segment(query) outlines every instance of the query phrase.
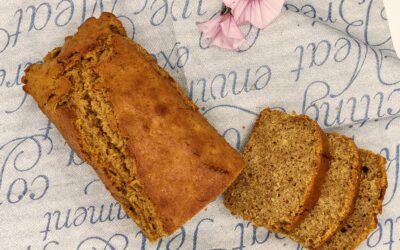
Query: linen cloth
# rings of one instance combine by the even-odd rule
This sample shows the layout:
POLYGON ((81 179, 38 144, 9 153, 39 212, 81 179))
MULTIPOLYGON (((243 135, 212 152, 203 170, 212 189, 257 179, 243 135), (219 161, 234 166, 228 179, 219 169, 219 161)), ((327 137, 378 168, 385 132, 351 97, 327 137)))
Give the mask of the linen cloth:
POLYGON ((120 18, 131 37, 151 52, 159 64, 173 75, 194 101, 211 124, 238 150, 242 149, 258 113, 265 107, 277 108, 290 112, 304 113, 317 120, 326 131, 336 131, 354 138, 359 147, 375 151, 386 157, 389 183, 378 227, 359 249, 400 249, 400 198, 398 188, 400 156, 400 62, 394 51, 382 0, 287 0, 281 16, 264 31, 248 26, 242 27, 247 40, 238 53, 217 48, 208 48, 207 42, 197 29, 196 22, 208 20, 220 11, 221 1, 210 0, 16 0, 0 2, 0 249, 24 250, 49 249, 160 249, 235 249, 302 249, 299 245, 281 236, 253 226, 247 222, 232 216, 223 206, 221 196, 170 237, 151 245, 143 236, 139 229, 126 215, 98 180, 92 169, 74 154, 54 127, 40 111, 34 101, 22 91, 21 80, 24 68, 30 63, 40 61, 48 51, 63 44, 64 37, 72 35, 83 21, 104 11, 112 12, 120 18))

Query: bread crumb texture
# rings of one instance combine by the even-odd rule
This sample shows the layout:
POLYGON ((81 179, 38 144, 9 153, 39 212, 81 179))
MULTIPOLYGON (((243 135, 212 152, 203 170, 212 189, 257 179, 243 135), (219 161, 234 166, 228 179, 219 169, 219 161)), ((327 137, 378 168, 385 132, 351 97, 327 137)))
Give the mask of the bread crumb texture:
POLYGON ((353 210, 354 201, 358 192, 361 170, 358 150, 352 139, 346 137, 338 134, 327 134, 329 143, 331 159, 325 182, 322 186, 321 194, 315 206, 307 214, 299 225, 288 236, 308 248, 316 248, 320 246, 332 236, 346 220, 353 210))
POLYGON ((329 147, 325 136, 316 122, 303 115, 291 115, 275 110, 265 109, 260 115, 254 127, 243 153, 246 165, 245 169, 234 183, 225 193, 224 204, 234 215, 238 215, 258 226, 263 226, 275 232, 285 232, 292 231, 304 216, 307 210, 312 208, 319 196, 319 188, 322 184, 328 167, 329 147))
POLYGON ((342 227, 335 233, 333 237, 320 247, 316 249, 323 250, 351 250, 356 249, 359 244, 365 240, 368 236, 377 226, 377 217, 382 211, 382 204, 387 186, 386 167, 386 160, 381 156, 366 150, 359 150, 361 162, 361 177, 359 193, 356 199, 355 204, 354 211, 342 227))

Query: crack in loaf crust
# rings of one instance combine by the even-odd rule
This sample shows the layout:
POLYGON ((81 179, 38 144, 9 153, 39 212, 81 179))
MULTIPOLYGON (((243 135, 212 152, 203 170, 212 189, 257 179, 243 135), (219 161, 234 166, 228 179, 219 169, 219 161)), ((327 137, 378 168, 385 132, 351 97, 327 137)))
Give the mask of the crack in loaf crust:
POLYGON ((24 90, 34 97, 41 109, 57 127, 74 151, 93 167, 107 188, 122 205, 128 214, 138 225, 151 241, 172 233, 214 199, 229 186, 242 170, 244 164, 238 152, 229 146, 225 141, 197 110, 195 106, 168 73, 159 67, 151 56, 140 46, 126 37, 125 31, 116 17, 109 13, 103 13, 99 19, 89 18, 73 37, 67 37, 63 48, 56 48, 46 56, 43 64, 33 64, 26 70, 26 74, 23 78, 24 90))

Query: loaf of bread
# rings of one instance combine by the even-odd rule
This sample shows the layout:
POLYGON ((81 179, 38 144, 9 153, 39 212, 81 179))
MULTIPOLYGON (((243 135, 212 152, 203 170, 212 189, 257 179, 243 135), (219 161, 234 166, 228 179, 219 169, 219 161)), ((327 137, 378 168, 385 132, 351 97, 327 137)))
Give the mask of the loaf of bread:
POLYGON ((246 167, 231 187, 224 194, 224 205, 235 215, 240 216, 258 226, 263 226, 275 232, 290 232, 297 226, 308 210, 312 208, 320 196, 320 189, 327 171, 329 163, 329 147, 326 137, 316 122, 303 115, 290 115, 276 110, 264 109, 258 118, 243 153, 246 167))
POLYGON ((325 182, 322 186, 321 195, 315 206, 305 217, 302 221, 288 236, 308 248, 316 248, 320 246, 334 235, 339 228, 347 219, 353 211, 354 204, 359 188, 361 169, 358 150, 353 140, 344 136, 335 133, 327 134, 329 143, 331 159, 325 182))
POLYGON ((24 90, 34 98, 41 109, 55 125, 75 152, 83 159, 92 166, 106 187, 120 203, 149 239, 153 241, 172 233, 214 199, 232 183, 242 170, 244 163, 239 153, 226 142, 198 111, 196 107, 167 72, 160 68, 152 57, 139 45, 128 38, 122 25, 115 16, 109 13, 103 13, 99 19, 89 18, 73 37, 67 37, 63 47, 54 49, 45 58, 43 64, 33 64, 27 70, 23 79, 24 90))
POLYGON ((359 150, 361 162, 361 178, 359 194, 356 199, 354 211, 349 218, 333 237, 320 247, 319 250, 355 250, 359 244, 365 240, 368 236, 377 226, 377 216, 381 213, 384 196, 387 187, 386 166, 386 160, 381 156, 366 150, 359 150))

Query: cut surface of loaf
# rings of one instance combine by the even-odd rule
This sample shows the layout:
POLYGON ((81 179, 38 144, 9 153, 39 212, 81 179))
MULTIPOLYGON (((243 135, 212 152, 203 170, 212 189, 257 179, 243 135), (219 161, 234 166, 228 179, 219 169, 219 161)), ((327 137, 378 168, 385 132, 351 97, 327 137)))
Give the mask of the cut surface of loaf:
POLYGON ((361 170, 359 155, 358 150, 352 139, 346 137, 338 134, 327 134, 329 145, 331 158, 329 167, 325 181, 321 188, 321 195, 313 209, 310 210, 301 222, 288 236, 299 243, 308 248, 316 248, 320 246, 331 237, 333 236, 343 223, 349 216, 353 210, 354 202, 358 192, 361 170))
POLYGON ((333 237, 320 247, 317 249, 322 250, 354 250, 363 241, 367 238, 369 234, 377 227, 377 216, 382 212, 382 204, 387 186, 386 167, 386 160, 381 156, 366 150, 359 150, 361 162, 361 173, 360 190, 355 202, 354 211, 342 227, 337 231, 333 237))
POLYGON ((243 153, 246 167, 235 182, 224 194, 224 205, 235 215, 240 216, 258 226, 262 226, 277 232, 285 232, 293 230, 304 216, 306 211, 313 207, 319 196, 322 183, 328 167, 329 146, 325 135, 321 130, 316 122, 303 115, 292 115, 276 110, 264 109, 258 118, 243 153))
POLYGON ((40 108, 57 127, 68 143, 78 155, 92 166, 106 186, 150 240, 154 240, 172 233, 214 199, 230 185, 242 170, 244 163, 239 153, 228 145, 225 141, 197 110, 195 106, 168 73, 159 67, 151 56, 139 45, 127 38, 125 31, 120 21, 111 13, 103 13, 99 19, 90 18, 80 27, 75 35, 67 38, 63 47, 55 49, 46 56, 43 64, 33 64, 27 69, 23 80, 24 90, 36 100, 40 108))

